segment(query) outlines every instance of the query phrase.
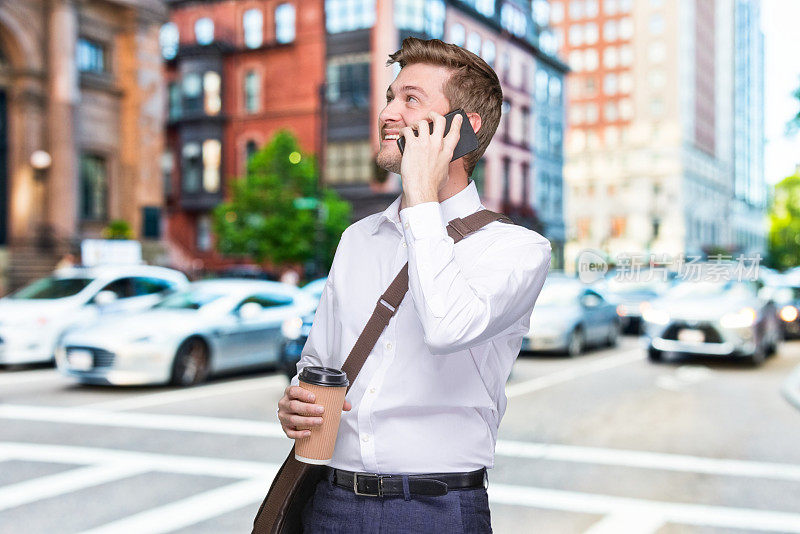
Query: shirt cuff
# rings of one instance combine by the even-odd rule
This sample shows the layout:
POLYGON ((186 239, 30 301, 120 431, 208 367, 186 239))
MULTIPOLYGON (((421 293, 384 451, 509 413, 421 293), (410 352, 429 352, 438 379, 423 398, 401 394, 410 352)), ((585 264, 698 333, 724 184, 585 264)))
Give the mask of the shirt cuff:
POLYGON ((402 209, 399 213, 405 236, 407 242, 427 238, 447 237, 446 225, 443 220, 438 202, 426 202, 402 209))

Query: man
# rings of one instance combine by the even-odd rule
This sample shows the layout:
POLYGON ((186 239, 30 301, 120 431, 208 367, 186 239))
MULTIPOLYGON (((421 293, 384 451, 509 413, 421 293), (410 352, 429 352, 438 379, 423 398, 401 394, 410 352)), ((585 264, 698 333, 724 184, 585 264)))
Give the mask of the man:
MULTIPOLYGON (((333 458, 303 515, 306 532, 491 532, 488 500, 484 482, 485 469, 493 467, 497 430, 506 406, 505 384, 529 326, 531 312, 550 265, 550 243, 534 231, 495 221, 455 244, 445 231, 448 221, 483 209, 474 183, 468 178, 496 130, 501 114, 502 92, 496 73, 479 57, 453 44, 408 38, 387 63, 399 63, 401 71, 387 91, 387 102, 379 116, 380 147, 376 163, 401 175, 402 193, 385 211, 355 222, 342 235, 298 369, 317 364, 340 369, 368 320, 378 299, 407 261, 410 288, 347 394, 333 458), (448 134, 444 137, 444 114, 456 108, 464 109, 479 140, 479 149, 450 163, 459 134, 460 119, 456 117, 448 134), (403 482, 401 495, 365 496, 354 492, 353 474, 396 474, 403 482), (447 493, 432 496, 430 488, 444 481, 447 493), (397 137, 406 137, 405 153, 399 153, 397 137)), ((297 375, 279 403, 278 417, 288 438, 309 436, 308 428, 323 422, 312 393, 297 387, 297 375)))

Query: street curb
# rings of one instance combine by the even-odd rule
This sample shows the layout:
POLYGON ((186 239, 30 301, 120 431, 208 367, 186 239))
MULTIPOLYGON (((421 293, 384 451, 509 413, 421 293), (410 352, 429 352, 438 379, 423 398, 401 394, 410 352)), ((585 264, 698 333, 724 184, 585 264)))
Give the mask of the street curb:
POLYGON ((800 411, 800 366, 797 366, 789 375, 785 380, 782 386, 781 391, 786 400, 800 411))

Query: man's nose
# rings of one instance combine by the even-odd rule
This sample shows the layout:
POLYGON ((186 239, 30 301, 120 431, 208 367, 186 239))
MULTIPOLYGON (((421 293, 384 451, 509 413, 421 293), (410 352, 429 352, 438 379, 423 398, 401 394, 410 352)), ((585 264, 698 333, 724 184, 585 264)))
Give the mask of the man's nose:
POLYGON ((401 121, 401 116, 399 112, 399 107, 394 105, 394 100, 387 103, 384 107, 379 114, 379 119, 382 123, 391 122, 397 122, 401 121))

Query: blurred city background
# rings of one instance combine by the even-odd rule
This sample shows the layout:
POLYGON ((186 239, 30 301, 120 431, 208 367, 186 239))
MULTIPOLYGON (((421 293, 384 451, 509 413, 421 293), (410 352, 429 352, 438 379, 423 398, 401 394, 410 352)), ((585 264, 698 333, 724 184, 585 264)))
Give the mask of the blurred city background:
POLYGON ((552 244, 552 265, 507 388, 508 408, 501 427, 489 489, 495 532, 677 533, 800 532, 800 266, 800 62, 795 38, 800 2, 782 0, 0 0, 0 520, 0 533, 248 532, 261 499, 290 447, 274 411, 302 352, 339 238, 347 225, 383 210, 400 194, 400 177, 377 167, 378 115, 398 67, 384 64, 405 37, 439 38, 477 53, 496 70, 504 91, 503 115, 496 135, 471 177, 485 206, 546 237, 552 244))

